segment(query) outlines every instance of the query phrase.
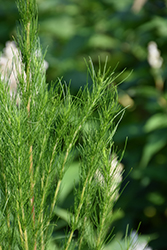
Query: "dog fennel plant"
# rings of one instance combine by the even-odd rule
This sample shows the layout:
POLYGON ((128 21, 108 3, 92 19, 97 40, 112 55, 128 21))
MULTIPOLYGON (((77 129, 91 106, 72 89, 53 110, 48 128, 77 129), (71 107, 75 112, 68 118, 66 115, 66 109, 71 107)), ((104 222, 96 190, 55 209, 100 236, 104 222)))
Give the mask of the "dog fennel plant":
POLYGON ((12 65, 15 70, 16 91, 10 94, 10 77, 11 71, 6 63, 6 77, 2 76, 5 73, 1 71, 0 86, 0 206, 0 249, 6 249, 43 250, 48 248, 48 244, 56 224, 51 223, 58 201, 62 180, 68 168, 68 163, 71 158, 76 147, 80 155, 80 175, 79 186, 74 189, 74 207, 70 210, 69 229, 65 238, 57 249, 94 249, 98 250, 103 249, 106 241, 110 235, 110 227, 113 215, 112 213, 113 207, 119 195, 118 193, 121 180, 122 167, 117 158, 115 153, 110 151, 113 146, 113 137, 117 127, 113 120, 121 113, 118 101, 117 91, 113 81, 119 76, 109 72, 105 63, 103 70, 99 62, 99 71, 95 71, 91 59, 86 63, 92 80, 91 87, 88 88, 88 82, 83 90, 80 90, 76 96, 71 96, 69 87, 62 83, 60 79, 55 83, 48 86, 46 82, 44 63, 38 36, 38 14, 35 0, 16 0, 20 16, 20 25, 17 31, 17 37, 15 41, 20 52, 17 55, 13 53, 12 65), (73 233, 78 232, 78 237, 73 233))

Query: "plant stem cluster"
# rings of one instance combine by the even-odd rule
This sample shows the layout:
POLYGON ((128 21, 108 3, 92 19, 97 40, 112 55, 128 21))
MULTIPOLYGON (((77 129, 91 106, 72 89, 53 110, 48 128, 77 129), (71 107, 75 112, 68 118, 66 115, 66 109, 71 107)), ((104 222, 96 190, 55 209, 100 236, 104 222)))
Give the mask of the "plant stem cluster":
MULTIPOLYGON (((61 249, 67 250, 76 247, 81 250, 87 248, 101 250, 110 234, 110 227, 112 220, 112 213, 113 207, 118 197, 118 192, 121 180, 122 169, 113 151, 113 137, 117 127, 114 120, 120 111, 116 87, 114 83, 116 76, 107 69, 107 62, 102 70, 100 62, 98 71, 96 73, 91 58, 87 64, 88 70, 91 77, 91 89, 86 85, 84 90, 80 90, 75 97, 71 95, 70 90, 60 79, 54 84, 47 85, 44 66, 44 61, 37 33, 37 9, 35 0, 22 1, 18 0, 17 4, 21 20, 17 41, 21 66, 17 71, 16 84, 17 88, 13 95, 9 95, 10 89, 9 83, 2 76, 0 82, 0 198, 0 249, 8 249, 42 250, 47 249, 47 244, 53 231, 51 224, 55 207, 57 206, 62 180, 67 169, 68 162, 76 146, 80 156, 80 178, 79 187, 75 187, 74 206, 71 212, 70 229, 61 249), (78 238, 74 240, 74 231, 78 231, 78 238)), ((13 60, 17 59, 15 54, 13 60)))

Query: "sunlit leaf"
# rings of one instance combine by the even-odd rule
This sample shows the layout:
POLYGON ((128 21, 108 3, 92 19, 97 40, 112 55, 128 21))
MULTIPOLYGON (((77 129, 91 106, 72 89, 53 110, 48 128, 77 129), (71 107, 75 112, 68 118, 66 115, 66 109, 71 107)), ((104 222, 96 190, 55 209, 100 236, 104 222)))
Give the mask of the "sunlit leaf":
POLYGON ((166 128, 167 126, 167 115, 165 114, 159 113, 157 114, 156 114, 152 116, 151 117, 146 123, 144 128, 146 132, 150 132, 157 129, 166 128))

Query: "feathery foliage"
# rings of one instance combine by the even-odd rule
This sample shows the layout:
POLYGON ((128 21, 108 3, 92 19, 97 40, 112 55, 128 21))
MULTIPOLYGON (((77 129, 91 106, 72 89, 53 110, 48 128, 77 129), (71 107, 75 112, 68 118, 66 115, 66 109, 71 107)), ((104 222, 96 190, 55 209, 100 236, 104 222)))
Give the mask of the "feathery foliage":
MULTIPOLYGON (((24 1, 18 0, 17 4, 20 15, 20 26, 18 30, 17 44, 20 52, 21 71, 16 64, 15 80, 17 84, 17 90, 15 94, 9 95, 10 89, 8 82, 1 78, 0 83, 0 197, 0 249, 18 249, 33 250, 38 249, 42 250, 46 249, 54 227, 51 223, 54 210, 57 204, 63 177, 68 167, 68 162, 71 158, 76 147, 80 154, 80 178, 79 187, 75 187, 74 206, 70 213, 70 228, 61 248, 65 250, 77 248, 81 250, 86 248, 99 250, 103 248, 106 241, 110 235, 110 227, 112 220, 112 209, 118 197, 118 192, 121 180, 122 168, 116 156, 111 150, 113 146, 113 139, 117 126, 114 121, 120 112, 116 87, 113 82, 117 76, 107 68, 107 61, 103 69, 99 63, 99 71, 95 72, 91 58, 87 66, 92 80, 90 88, 88 82, 84 89, 79 91, 75 97, 70 94, 70 88, 60 80, 50 86, 46 85, 44 62, 38 37, 37 14, 36 0, 28 0, 24 1), (75 231, 79 231, 77 240, 73 240, 75 231)), ((16 54, 13 59, 14 64, 16 61, 16 54)))

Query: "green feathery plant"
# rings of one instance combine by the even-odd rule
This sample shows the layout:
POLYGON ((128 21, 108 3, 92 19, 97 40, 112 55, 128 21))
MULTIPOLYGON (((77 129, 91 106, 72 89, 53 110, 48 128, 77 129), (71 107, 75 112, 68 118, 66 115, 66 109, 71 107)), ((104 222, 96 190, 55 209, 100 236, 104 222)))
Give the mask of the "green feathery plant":
POLYGON ((59 79, 55 84, 46 85, 44 62, 38 36, 38 14, 35 0, 17 0, 17 4, 20 15, 20 24, 16 41, 20 53, 14 54, 13 61, 15 68, 15 79, 17 86, 15 93, 10 94, 9 78, 11 73, 6 71, 9 80, 4 79, 1 71, 0 90, 0 200, 0 249, 5 250, 15 249, 34 250, 46 250, 54 228, 57 224, 52 224, 53 213, 57 205, 62 181, 68 167, 68 162, 72 158, 76 145, 80 155, 80 177, 79 186, 75 186, 74 201, 74 207, 70 210, 69 229, 60 249, 68 250, 74 248, 80 250, 85 249, 98 250, 103 249, 105 243, 110 237, 110 228, 113 216, 113 207, 119 195, 118 193, 121 180, 122 168, 114 152, 113 137, 117 127, 113 120, 120 114, 117 91, 114 81, 118 76, 106 69, 107 65, 102 69, 100 63, 98 73, 94 68, 91 59, 87 65, 92 81, 90 89, 87 84, 84 90, 80 90, 75 97, 70 94, 70 89, 59 79), (74 237, 77 230, 78 236, 74 237))

